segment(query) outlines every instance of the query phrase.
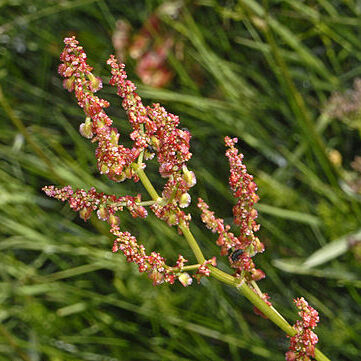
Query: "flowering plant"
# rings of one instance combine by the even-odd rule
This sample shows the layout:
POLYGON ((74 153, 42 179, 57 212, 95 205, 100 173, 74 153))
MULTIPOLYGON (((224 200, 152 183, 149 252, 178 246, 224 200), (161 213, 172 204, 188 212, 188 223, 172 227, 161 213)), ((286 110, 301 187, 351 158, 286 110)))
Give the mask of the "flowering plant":
POLYGON ((281 328, 290 337, 291 345, 286 355, 286 360, 309 360, 311 356, 319 360, 329 360, 324 354, 315 348, 318 339, 313 330, 318 321, 318 313, 302 298, 295 300, 301 319, 292 328, 272 305, 268 294, 262 293, 256 282, 265 277, 264 271, 256 268, 253 258, 256 254, 264 251, 264 246, 255 234, 260 228, 256 221, 257 212, 254 206, 258 201, 257 186, 243 163, 243 156, 236 147, 237 138, 225 137, 226 153, 230 167, 229 185, 237 202, 233 209, 234 223, 240 228, 238 237, 230 231, 230 225, 225 224, 223 219, 216 217, 204 200, 198 198, 198 206, 201 211, 201 218, 206 227, 218 235, 217 244, 220 248, 220 256, 227 256, 231 267, 235 269, 233 276, 217 268, 216 257, 206 260, 190 228, 191 215, 184 211, 192 201, 189 191, 196 183, 195 173, 188 169, 187 162, 191 159, 190 145, 191 133, 187 130, 179 128, 179 118, 168 112, 158 104, 144 106, 134 84, 128 80, 123 65, 112 55, 107 62, 111 69, 110 85, 117 87, 117 94, 123 99, 122 104, 127 113, 132 129, 129 137, 133 143, 130 149, 119 143, 119 131, 112 126, 112 121, 105 111, 109 103, 94 94, 102 88, 102 81, 92 73, 92 68, 87 63, 87 56, 75 37, 64 39, 65 48, 60 57, 62 62, 59 68, 60 75, 64 77, 64 87, 70 92, 74 91, 80 107, 84 110, 86 118, 79 128, 80 134, 98 145, 95 153, 99 172, 115 182, 121 182, 127 179, 142 183, 151 199, 143 202, 141 194, 120 196, 99 193, 93 187, 88 191, 81 189, 74 190, 69 186, 58 188, 49 185, 43 188, 48 196, 64 201, 86 221, 96 211, 98 218, 109 223, 110 233, 114 236, 113 253, 121 251, 129 262, 134 262, 138 267, 140 272, 145 272, 155 285, 166 283, 173 284, 177 279, 184 286, 190 286, 194 277, 199 283, 201 278, 211 276, 237 289, 253 303, 256 313, 269 319, 281 328), (119 212, 127 208, 133 217, 146 218, 148 214, 147 207, 159 218, 171 226, 177 227, 178 232, 184 236, 195 256, 197 263, 192 265, 184 265, 189 261, 179 254, 175 266, 168 266, 165 258, 155 251, 147 253, 144 245, 138 243, 137 239, 127 231, 121 230, 119 212), (156 157, 159 164, 159 174, 167 180, 159 196, 145 173, 146 161, 156 157))

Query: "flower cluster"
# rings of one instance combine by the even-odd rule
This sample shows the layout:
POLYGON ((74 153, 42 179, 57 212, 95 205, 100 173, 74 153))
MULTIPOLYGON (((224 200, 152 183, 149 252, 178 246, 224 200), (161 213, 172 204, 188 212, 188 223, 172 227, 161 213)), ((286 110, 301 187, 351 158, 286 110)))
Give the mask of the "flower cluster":
MULTIPOLYGON (((47 186, 42 189, 47 195, 65 202, 86 221, 96 212, 99 219, 109 223, 111 234, 115 237, 112 249, 113 253, 122 252, 128 262, 136 264, 140 272, 146 273, 155 286, 166 282, 172 284, 177 280, 184 286, 190 286, 194 277, 199 284, 202 277, 213 275, 224 282, 233 284, 258 307, 253 310, 264 318, 266 313, 277 324, 281 317, 271 306, 269 294, 262 294, 255 282, 265 277, 264 272, 256 268, 252 258, 258 253, 264 251, 264 246, 255 234, 261 227, 255 222, 258 215, 254 207, 258 201, 257 186, 243 163, 243 155, 235 148, 238 138, 225 137, 226 153, 230 166, 229 185, 237 201, 233 209, 234 224, 240 228, 238 237, 231 232, 231 226, 225 224, 223 219, 217 218, 202 199, 198 200, 202 220, 211 231, 218 234, 217 244, 221 250, 221 255, 227 255, 231 266, 235 271, 235 278, 213 267, 217 266, 216 257, 206 260, 189 228, 190 215, 185 213, 182 209, 188 207, 191 201, 189 191, 196 183, 195 174, 187 168, 187 162, 191 159, 190 144, 191 135, 188 129, 179 129, 179 118, 168 112, 158 104, 144 106, 134 84, 129 80, 122 64, 112 55, 107 62, 111 69, 110 84, 117 88, 117 93, 122 99, 122 104, 132 128, 130 135, 132 145, 129 149, 119 143, 120 135, 117 129, 112 127, 112 121, 105 111, 109 103, 94 94, 103 87, 101 79, 93 75, 92 68, 87 63, 87 56, 75 37, 64 39, 65 48, 60 57, 62 63, 59 67, 59 73, 65 78, 64 87, 70 92, 74 91, 79 105, 85 112, 85 121, 79 127, 80 134, 98 144, 95 153, 99 172, 114 181, 119 182, 129 179, 142 182, 151 197, 149 201, 142 201, 140 194, 133 196, 127 195, 123 196, 109 195, 99 192, 93 187, 88 191, 67 186, 62 188, 47 186), (184 265, 188 262, 182 255, 178 256, 175 266, 167 266, 165 258, 155 251, 147 253, 145 247, 129 232, 121 230, 118 213, 127 208, 133 217, 147 218, 147 205, 158 218, 166 222, 171 226, 176 225, 188 242, 199 262, 195 265, 184 265), (146 166, 144 162, 155 157, 159 164, 159 174, 166 179, 160 197, 143 171, 146 166), (256 301, 250 296, 249 289, 253 290, 263 302, 256 301), (193 277, 186 271, 194 271, 193 277)), ((309 360, 315 353, 315 344, 319 341, 313 330, 319 321, 318 314, 302 297, 294 301, 302 319, 294 325, 295 335, 290 338, 291 346, 286 355, 286 360, 309 360)))
POLYGON ((114 195, 107 195, 103 193, 98 193, 93 186, 88 192, 82 189, 73 190, 71 186, 67 186, 62 188, 57 188, 53 186, 46 186, 43 189, 47 196, 68 202, 70 207, 75 211, 79 212, 81 218, 85 221, 89 219, 93 211, 97 211, 98 218, 104 221, 108 221, 111 226, 119 223, 119 218, 114 214, 119 211, 122 211, 125 206, 134 218, 138 217, 145 218, 148 214, 147 210, 141 204, 141 196, 139 193, 136 197, 128 196, 117 197, 114 195))
MULTIPOLYGON (((103 110, 109 106, 108 102, 97 97, 94 93, 102 87, 102 81, 91 73, 92 69, 87 63, 87 57, 83 49, 73 37, 64 39, 65 47, 60 58, 63 62, 59 67, 59 73, 66 78, 63 85, 70 91, 74 91, 79 104, 84 110, 86 114, 86 121, 80 125, 80 133, 94 142, 98 142, 96 156, 100 173, 105 174, 114 181, 123 181, 127 178, 133 178, 136 182, 138 178, 133 165, 136 159, 143 153, 145 159, 151 159, 156 152, 160 166, 159 171, 162 176, 169 179, 162 194, 171 198, 171 202, 185 208, 190 203, 190 198, 187 192, 195 183, 195 174, 187 169, 186 163, 192 156, 189 150, 191 137, 188 130, 178 128, 180 118, 168 112, 158 104, 146 108, 137 94, 135 84, 128 80, 123 64, 119 64, 115 57, 111 56, 107 62, 111 67, 112 76, 109 84, 117 87, 117 94, 123 98, 122 104, 127 113, 129 121, 133 129, 129 137, 134 141, 131 149, 118 144, 119 138, 119 133, 117 129, 111 127, 112 121, 103 110)), ((141 167, 146 167, 142 162, 141 167)))
POLYGON ((250 281, 256 281, 265 277, 264 272, 256 268, 252 258, 257 253, 264 251, 264 245, 260 242, 259 238, 255 236, 254 232, 258 231, 260 227, 256 222, 257 212, 254 208, 254 204, 258 202, 259 198, 256 193, 257 187, 252 176, 247 173, 246 167, 243 163, 243 154, 238 154, 238 150, 234 146, 238 139, 226 137, 224 142, 228 148, 226 152, 230 165, 230 172, 229 183, 237 202, 233 209, 234 223, 240 227, 240 234, 237 238, 230 230, 230 226, 224 224, 224 220, 220 218, 216 218, 213 212, 209 210, 209 206, 199 197, 198 206, 202 212, 201 217, 206 226, 214 232, 218 233, 217 245, 221 246, 221 255, 227 255, 230 251, 229 260, 232 267, 236 269, 236 275, 250 281))
MULTIPOLYGON (((134 83, 128 80, 124 64, 120 64, 113 55, 107 62, 110 66, 112 75, 110 84, 117 87, 117 94, 123 98, 122 105, 126 111, 133 130, 130 135, 133 145, 130 149, 118 144, 120 135, 117 129, 111 127, 112 121, 104 110, 110 104, 106 101, 93 94, 103 86, 101 80, 92 74, 92 68, 87 63, 87 57, 83 49, 74 37, 64 39, 65 48, 60 57, 63 63, 59 67, 59 73, 65 78, 64 85, 69 91, 74 91, 79 105, 83 108, 86 115, 86 121, 80 125, 80 133, 98 144, 96 151, 97 162, 100 173, 107 175, 110 179, 118 182, 133 178, 134 182, 139 179, 134 165, 137 159, 150 159, 156 154, 160 165, 159 170, 162 177, 169 178, 162 195, 166 198, 154 208, 155 214, 172 225, 190 221, 190 217, 177 208, 189 206, 190 200, 188 191, 196 182, 194 173, 188 170, 186 164, 192 156, 189 150, 191 136, 188 130, 178 128, 180 118, 168 112, 158 104, 145 107, 137 93, 134 83)), ((140 161, 140 166, 143 170, 146 165, 140 161)))
MULTIPOLYGON (((121 232, 118 225, 113 225, 110 231, 116 238, 113 244, 113 252, 122 251, 125 256, 127 261, 135 263, 137 265, 140 272, 146 272, 149 278, 153 280, 153 285, 158 285, 164 283, 168 283, 173 284, 176 279, 185 287, 186 287, 192 284, 192 277, 187 272, 183 272, 184 263, 189 262, 181 255, 179 255, 175 267, 170 267, 166 265, 166 260, 158 253, 153 251, 150 255, 147 256, 144 245, 139 245, 135 237, 128 232, 121 232)), ((193 276, 199 283, 201 278, 210 275, 210 271, 207 265, 211 265, 216 266, 216 260, 214 256, 213 258, 196 267, 197 271, 193 276)))
POLYGON ((212 231, 213 233, 217 232, 219 236, 216 242, 221 248, 221 255, 228 255, 228 250, 240 243, 237 237, 233 233, 229 232, 230 228, 230 225, 225 225, 224 220, 220 218, 216 218, 214 212, 209 210, 209 206, 202 198, 198 198, 198 206, 201 211, 201 218, 206 227, 212 231))
POLYGON ((165 221, 170 225, 179 225, 182 221, 186 223, 190 220, 190 216, 179 210, 179 207, 184 208, 188 206, 190 201, 189 189, 195 185, 196 181, 194 173, 188 170, 186 164, 192 155, 189 150, 191 137, 189 131, 178 128, 180 118, 168 112, 158 104, 155 104, 151 107, 144 107, 139 96, 135 92, 135 87, 133 83, 126 79, 126 75, 123 64, 119 64, 112 55, 108 61, 112 69, 112 77, 110 81, 111 85, 117 86, 117 94, 123 98, 123 107, 127 111, 129 120, 134 130, 129 136, 135 141, 135 145, 145 150, 145 158, 151 158, 156 152, 158 161, 160 165, 159 170, 161 176, 169 179, 164 187, 162 194, 163 199, 152 207, 156 216, 165 221))
POLYGON ((318 341, 318 337, 312 330, 316 327, 319 320, 318 312, 315 309, 308 305, 307 301, 302 297, 294 300, 296 307, 300 310, 298 313, 302 320, 297 322, 293 327, 297 332, 295 336, 290 337, 290 346, 289 350, 286 354, 286 360, 289 361, 301 360, 304 361, 310 360, 310 357, 314 357, 315 346, 318 341))
MULTIPOLYGON (((137 242, 136 238, 128 232, 121 232, 118 226, 111 227, 111 233, 116 236, 113 245, 113 252, 117 252, 119 249, 125 255, 127 262, 133 262, 138 266, 139 272, 146 272, 149 278, 153 281, 153 285, 158 285, 164 282, 173 284, 176 278, 185 286, 190 285, 192 280, 189 276, 191 282, 185 282, 184 280, 188 274, 179 272, 177 268, 173 269, 166 265, 166 260, 158 253, 153 251, 150 255, 146 255, 145 247, 137 242)), ((182 262, 188 262, 181 255, 182 262)), ((179 259, 178 260, 177 265, 178 267, 179 259)))
POLYGON ((258 202, 259 198, 256 193, 257 189, 257 185, 253 181, 253 176, 248 174, 246 167, 243 163, 243 154, 238 154, 238 150, 234 145, 238 142, 238 138, 233 138, 225 137, 225 142, 227 147, 226 156, 228 157, 230 165, 230 171, 229 184, 235 198, 237 198, 237 204, 233 207, 234 223, 240 226, 240 230, 242 235, 242 241, 248 245, 253 243, 255 247, 263 250, 258 244, 259 240, 254 236, 254 232, 258 231, 260 227, 255 220, 257 217, 257 212, 254 208, 254 204, 258 202))
POLYGON ((142 79, 143 83, 155 87, 161 87, 167 84, 174 75, 167 65, 167 55, 174 43, 173 38, 168 32, 162 31, 160 26, 159 9, 158 12, 153 13, 146 21, 141 29, 134 37, 132 42, 129 47, 129 54, 137 63, 135 70, 138 76, 142 79))
POLYGON ((173 284, 177 278, 185 287, 192 283, 191 277, 186 273, 181 271, 187 261, 183 256, 179 255, 175 268, 166 265, 165 260, 159 253, 153 252, 148 256, 143 245, 138 244, 136 238, 128 232, 121 232, 119 226, 119 217, 115 215, 117 211, 121 211, 126 207, 130 212, 133 217, 138 217, 145 218, 148 214, 146 209, 141 204, 141 196, 140 194, 135 197, 127 196, 117 197, 114 195, 106 195, 103 193, 98 193, 95 188, 91 188, 88 192, 82 189, 73 190, 70 186, 59 188, 52 186, 43 187, 44 192, 49 196, 63 201, 67 201, 70 207, 75 211, 79 212, 80 217, 86 221, 90 218, 92 213, 96 211, 98 218, 109 223, 111 227, 110 232, 117 237, 113 244, 113 252, 122 251, 125 256, 127 261, 137 264, 140 272, 146 272, 153 281, 154 286, 165 282, 173 284))
MULTIPOLYGON (((134 197, 128 195, 119 197, 96 192, 95 188, 91 188, 88 192, 82 189, 73 190, 70 186, 59 188, 52 186, 42 188, 48 196, 67 202, 73 210, 79 212, 81 219, 88 220, 94 210, 100 219, 109 223, 111 227, 110 232, 117 237, 113 246, 113 251, 121 250, 129 261, 137 264, 140 271, 148 273, 154 284, 165 282, 173 283, 177 277, 184 286, 191 284, 192 278, 182 270, 186 260, 180 256, 175 267, 170 267, 165 264, 165 259, 155 252, 147 255, 143 245, 139 245, 134 237, 127 232, 121 232, 119 226, 119 218, 115 213, 126 207, 133 217, 146 217, 148 213, 142 203, 149 205, 156 216, 171 225, 187 226, 191 216, 180 209, 190 205, 191 197, 187 191, 197 183, 194 173, 187 168, 187 163, 192 155, 189 150, 191 136, 188 130, 179 128, 179 118, 168 112, 158 104, 144 106, 134 84, 128 80, 123 65, 112 55, 107 62, 111 69, 110 85, 117 87, 117 94, 123 99, 122 104, 133 130, 129 136, 133 143, 131 149, 119 144, 120 135, 117 129, 112 127, 112 121, 105 111, 109 104, 106 100, 100 98, 94 94, 102 88, 102 80, 92 74, 93 68, 87 64, 87 55, 74 37, 64 39, 65 47, 60 57, 62 64, 58 67, 59 74, 64 77, 64 87, 70 92, 74 91, 80 107, 84 110, 86 118, 79 129, 81 135, 98 144, 95 153, 99 172, 114 181, 119 182, 129 179, 139 181, 139 172, 147 166, 143 162, 157 155, 160 175, 167 179, 161 197, 153 197, 152 201, 142 202, 140 194, 134 197)), ((198 280, 200 275, 206 275, 208 269, 205 264, 199 266, 196 276, 198 280)))
POLYGON ((101 79, 96 77, 92 73, 92 68, 87 63, 87 57, 83 49, 79 44, 75 37, 64 39, 65 47, 60 57, 63 63, 58 67, 59 74, 65 78, 64 83, 64 87, 70 91, 74 91, 79 105, 84 111, 86 115, 86 121, 80 125, 80 133, 85 137, 90 139, 94 142, 98 142, 98 146, 96 150, 96 155, 98 168, 101 174, 105 174, 111 179, 115 181, 122 181, 128 178, 138 179, 131 166, 143 149, 138 142, 131 148, 127 148, 122 145, 118 145, 119 135, 117 129, 111 127, 112 121, 104 111, 109 105, 107 101, 99 98, 94 93, 102 87, 101 79))

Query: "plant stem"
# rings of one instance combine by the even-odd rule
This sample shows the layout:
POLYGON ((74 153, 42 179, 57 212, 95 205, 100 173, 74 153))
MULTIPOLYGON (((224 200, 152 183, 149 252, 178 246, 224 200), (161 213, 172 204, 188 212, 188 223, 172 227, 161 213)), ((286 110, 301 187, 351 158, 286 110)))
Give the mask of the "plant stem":
POLYGON ((319 350, 316 347, 315 349, 315 359, 319 361, 330 361, 330 359, 326 356, 319 350))
POLYGON ((143 185, 146 189, 147 191, 154 201, 156 201, 160 198, 155 189, 151 183, 149 179, 142 168, 137 164, 133 163, 132 166, 132 167, 136 172, 140 179, 143 185))
MULTIPOLYGON (((136 205, 141 206, 150 206, 156 203, 154 200, 150 200, 148 201, 136 202, 136 205)), ((115 206, 119 206, 125 207, 127 206, 127 202, 117 202, 113 203, 109 203, 110 205, 115 206)))
MULTIPOLYGON (((241 294, 243 295, 269 319, 284 331, 288 335, 293 337, 296 333, 295 329, 272 307, 268 305, 258 294, 253 288, 244 281, 229 274, 215 267, 208 265, 211 272, 211 276, 226 284, 230 285, 238 289, 241 294)), ((196 240, 190 230, 189 227, 184 224, 180 224, 179 227, 193 252, 197 260, 200 264, 204 263, 205 258, 196 240)), ((132 167, 133 167, 150 196, 156 201, 159 199, 158 193, 153 186, 142 168, 137 164, 133 164, 132 167)), ((315 348, 315 358, 319 361, 330 361, 322 352, 315 348)))
MULTIPOLYGON (((182 231, 197 260, 201 265, 205 260, 204 256, 198 244, 193 235, 187 226, 183 224, 180 224, 179 227, 182 231)), ((150 195, 155 201, 159 199, 159 195, 151 183, 149 179, 145 173, 144 170, 139 167, 138 164, 133 164, 133 166, 142 183, 150 195)))
POLYGON ((185 237, 195 256, 198 262, 201 264, 205 262, 205 258, 198 244, 190 230, 186 225, 179 225, 179 228, 182 230, 183 234, 185 237))
MULTIPOLYGON (((243 281, 228 274, 212 266, 209 266, 212 276, 222 282, 237 288, 241 294, 242 294, 269 319, 275 324, 283 330, 286 334, 290 336, 295 336, 296 332, 293 327, 289 325, 289 324, 273 307, 266 304, 259 296, 248 284, 243 281)), ((315 359, 319 361, 330 361, 330 359, 326 356, 319 350, 315 347, 315 359)))
POLYGON ((259 295, 245 282, 226 273, 214 267, 209 266, 212 276, 224 283, 226 283, 235 287, 255 306, 266 316, 274 323, 278 326, 286 333, 291 336, 292 336, 296 333, 294 329, 289 325, 287 321, 261 299, 259 295))
POLYGON ((183 266, 181 270, 179 267, 167 267, 167 270, 174 271, 179 271, 179 272, 194 270, 199 268, 201 264, 192 264, 194 265, 183 266))

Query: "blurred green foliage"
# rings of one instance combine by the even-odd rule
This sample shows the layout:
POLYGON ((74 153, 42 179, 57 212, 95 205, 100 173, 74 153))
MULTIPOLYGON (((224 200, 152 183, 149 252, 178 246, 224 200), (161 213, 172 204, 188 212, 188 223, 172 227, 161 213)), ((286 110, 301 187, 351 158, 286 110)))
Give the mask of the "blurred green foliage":
MULTIPOLYGON (((260 285, 265 292, 269 292, 277 309, 291 321, 297 319, 291 298, 303 296, 320 312, 321 323, 317 330, 321 349, 334 360, 358 360, 361 341, 360 253, 359 248, 361 221, 360 195, 350 187, 351 162, 360 152, 360 134, 325 110, 331 93, 351 88, 353 79, 361 75, 361 3, 352 0, 274 1, 223 1, 207 0, 189 1, 31 0, 2 0, 0 4, 0 235, 1 260, 0 265, 0 360, 103 360, 282 360, 288 344, 286 337, 271 323, 253 314, 251 305, 233 290, 211 279, 187 288, 180 285, 155 287, 120 255, 113 255, 106 225, 94 218, 86 225, 67 206, 45 197, 40 190, 44 185, 52 184, 88 188, 94 186, 100 191, 119 194, 143 192, 141 186, 128 183, 114 184, 96 172, 93 146, 76 131, 84 116, 73 98, 63 88, 56 70, 64 36, 76 34, 98 74, 110 78, 105 61, 113 51, 111 39, 118 19, 126 19, 135 31, 162 5, 177 8, 176 16, 161 15, 161 25, 174 39, 181 50, 180 56, 175 50, 168 55, 168 65, 175 76, 166 88, 152 88, 141 83, 134 73, 135 62, 129 58, 127 68, 130 78, 135 79, 145 103, 159 102, 181 117, 182 124, 192 132, 193 157, 190 164, 197 174, 198 184, 192 192, 193 230, 207 257, 218 255, 215 237, 201 225, 194 202, 201 195, 219 215, 231 222, 233 200, 227 186, 228 166, 224 156, 223 136, 237 136, 249 171, 255 174, 261 200, 259 206, 260 236, 267 250, 255 260, 268 276, 260 285), (330 156, 330 151, 336 151, 342 157, 339 163, 330 156)), ((150 249, 157 249, 172 261, 181 253, 192 260, 192 255, 182 238, 175 231, 151 216, 145 221, 134 220, 124 212, 121 227, 130 231, 150 249)), ((129 130, 119 100, 108 86, 102 95, 112 102, 111 115, 122 132, 129 130)), ((149 177, 158 185, 161 181, 154 171, 149 177)), ((220 268, 225 268, 227 263, 218 256, 220 268)))

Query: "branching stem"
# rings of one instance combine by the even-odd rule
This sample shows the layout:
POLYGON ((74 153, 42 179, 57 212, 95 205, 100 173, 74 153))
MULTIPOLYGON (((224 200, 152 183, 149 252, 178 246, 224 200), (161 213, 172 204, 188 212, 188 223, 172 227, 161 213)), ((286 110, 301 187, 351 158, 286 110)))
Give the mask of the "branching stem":
MULTIPOLYGON (((156 203, 156 201, 150 200, 148 201, 136 202, 136 205, 139 206, 150 206, 156 203)), ((111 206, 124 207, 128 206, 127 205, 127 202, 116 202, 114 203, 110 203, 111 206)))
POLYGON ((181 270, 179 267, 168 267, 166 268, 170 271, 178 271, 180 272, 194 270, 199 268, 201 264, 195 264, 193 265, 183 266, 181 270))
MULTIPOLYGON (((261 290, 258 287, 254 288, 243 280, 235 277, 215 267, 208 265, 208 266, 211 271, 211 276, 224 283, 232 286, 238 289, 240 293, 244 296, 259 310, 269 319, 280 328, 289 336, 293 336, 297 333, 292 326, 284 319, 274 307, 270 306, 260 297, 259 293, 262 294, 261 290)), ((205 258, 196 240, 188 227, 184 224, 180 224, 179 227, 193 252, 199 264, 205 263, 205 258)), ((157 201, 160 197, 142 168, 137 164, 133 163, 132 167, 136 172, 145 188, 154 201, 157 201)), ((330 361, 322 352, 315 348, 315 358, 319 361, 330 361)), ((182 270, 187 270, 185 266, 182 270)), ((193 268, 194 266, 188 266, 193 268)))

